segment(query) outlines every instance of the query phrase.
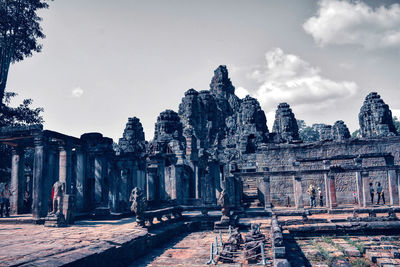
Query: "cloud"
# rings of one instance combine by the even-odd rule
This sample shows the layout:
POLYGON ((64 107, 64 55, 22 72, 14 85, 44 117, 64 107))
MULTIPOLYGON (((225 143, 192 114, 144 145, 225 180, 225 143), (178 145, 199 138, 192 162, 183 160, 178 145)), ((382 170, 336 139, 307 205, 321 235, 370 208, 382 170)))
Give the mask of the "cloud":
POLYGON ((320 75, 321 71, 318 67, 311 66, 308 62, 293 54, 285 54, 283 50, 279 48, 275 48, 266 53, 266 64, 260 69, 256 69, 249 76, 261 83, 260 87, 252 95, 258 99, 266 112, 275 111, 277 105, 282 102, 287 102, 298 111, 330 109, 334 108, 337 103, 343 100, 355 96, 358 90, 358 86, 355 82, 347 81, 334 81, 320 75))
POLYGON ((83 89, 79 88, 81 87, 77 87, 73 89, 72 92, 72 97, 76 98, 80 98, 83 94, 84 93, 83 89))
POLYGON ((243 98, 247 96, 248 94, 249 96, 249 91, 246 89, 242 87, 239 87, 235 89, 235 93, 239 98, 243 98))
POLYGON ((316 15, 308 19, 303 25, 304 30, 313 37, 315 42, 321 46, 330 44, 337 45, 341 45, 350 44, 363 46, 368 49, 383 48, 397 48, 400 44, 400 5, 396 4, 386 7, 383 5, 377 8, 373 8, 360 1, 350 2, 346 0, 342 1, 338 0, 320 0, 319 4, 319 8, 316 15))

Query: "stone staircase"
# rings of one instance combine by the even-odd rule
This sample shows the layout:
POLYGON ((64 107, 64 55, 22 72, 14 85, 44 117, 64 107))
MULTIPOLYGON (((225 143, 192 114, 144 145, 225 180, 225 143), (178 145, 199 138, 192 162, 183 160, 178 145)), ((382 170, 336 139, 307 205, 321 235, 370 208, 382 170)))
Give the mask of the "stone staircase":
POLYGON ((243 201, 246 206, 250 208, 256 208, 261 206, 261 204, 258 198, 258 191, 256 178, 248 178, 243 181, 243 193, 244 193, 243 197, 243 201))

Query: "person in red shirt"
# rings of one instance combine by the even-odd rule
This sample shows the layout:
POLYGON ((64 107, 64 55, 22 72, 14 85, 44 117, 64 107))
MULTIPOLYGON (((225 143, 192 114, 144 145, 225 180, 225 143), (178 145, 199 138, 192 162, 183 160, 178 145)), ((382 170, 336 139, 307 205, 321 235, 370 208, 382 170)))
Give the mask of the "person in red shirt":
POLYGON ((11 190, 9 188, 8 184, 6 184, 3 190, 2 195, 3 201, 1 205, 1 215, 5 214, 6 217, 9 217, 10 215, 10 198, 12 194, 11 190))

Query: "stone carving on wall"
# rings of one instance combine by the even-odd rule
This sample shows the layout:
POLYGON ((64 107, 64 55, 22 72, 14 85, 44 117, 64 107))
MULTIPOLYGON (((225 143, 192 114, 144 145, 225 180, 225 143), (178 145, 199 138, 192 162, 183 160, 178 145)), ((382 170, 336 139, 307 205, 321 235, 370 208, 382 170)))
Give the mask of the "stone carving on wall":
POLYGON ((299 135, 297 122, 295 116, 292 111, 289 104, 285 103, 280 103, 277 108, 275 119, 273 127, 273 132, 277 134, 278 137, 281 142, 289 142, 299 140, 299 135))
POLYGON ((362 137, 370 137, 391 136, 398 135, 392 119, 392 113, 387 104, 381 99, 380 95, 375 92, 370 92, 372 93, 368 94, 360 110, 359 117, 360 131, 362 137))

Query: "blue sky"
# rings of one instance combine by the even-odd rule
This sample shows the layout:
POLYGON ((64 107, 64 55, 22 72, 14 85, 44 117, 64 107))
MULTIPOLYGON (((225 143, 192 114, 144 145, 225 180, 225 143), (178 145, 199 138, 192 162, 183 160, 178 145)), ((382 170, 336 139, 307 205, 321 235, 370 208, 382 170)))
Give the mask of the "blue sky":
POLYGON ((156 119, 159 113, 167 108, 177 110, 185 91, 190 88, 198 90, 208 89, 214 69, 220 64, 227 65, 233 83, 239 96, 243 97, 247 94, 257 97, 266 113, 270 131, 276 107, 279 102, 288 102, 292 107, 297 119, 304 119, 308 125, 317 122, 332 124, 337 120, 344 120, 352 132, 358 128, 358 113, 364 98, 370 91, 377 91, 396 114, 400 114, 400 79, 398 74, 400 58, 400 7, 397 1, 391 1, 285 0, 220 1, 166 0, 155 1, 57 0, 50 4, 50 9, 41 12, 43 19, 43 28, 47 38, 43 40, 43 52, 11 66, 7 88, 20 94, 15 104, 23 98, 33 98, 35 106, 44 107, 45 128, 76 136, 89 132, 100 132, 116 140, 121 137, 128 117, 139 117, 144 127, 147 141, 152 137, 156 119))

